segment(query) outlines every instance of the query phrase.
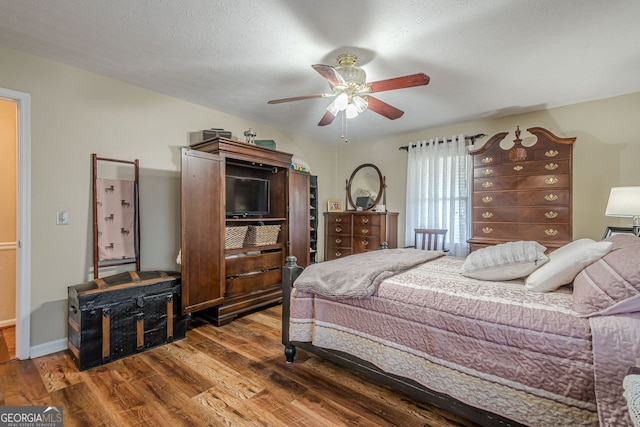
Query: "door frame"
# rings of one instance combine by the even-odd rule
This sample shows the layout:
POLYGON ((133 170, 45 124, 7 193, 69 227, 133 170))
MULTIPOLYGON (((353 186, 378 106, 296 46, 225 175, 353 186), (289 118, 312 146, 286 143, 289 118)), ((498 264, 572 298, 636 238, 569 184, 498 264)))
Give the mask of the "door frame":
POLYGON ((16 256, 16 357, 21 360, 30 358, 30 346, 31 264, 31 226, 30 217, 31 183, 30 179, 31 153, 30 94, 16 91, 10 89, 0 88, 0 97, 17 103, 17 147, 16 152, 17 162, 16 191, 16 237, 17 241, 16 256))

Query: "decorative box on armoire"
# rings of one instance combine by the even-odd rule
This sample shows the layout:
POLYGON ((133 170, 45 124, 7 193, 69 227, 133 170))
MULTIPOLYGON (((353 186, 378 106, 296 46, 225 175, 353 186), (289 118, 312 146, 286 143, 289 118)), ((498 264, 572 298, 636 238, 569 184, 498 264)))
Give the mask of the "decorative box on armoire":
POLYGON ((472 236, 468 241, 472 251, 487 246, 511 241, 526 240, 536 241, 552 250, 572 241, 572 149, 576 138, 561 138, 540 127, 526 129, 537 138, 534 143, 524 145, 519 128, 515 132, 516 138, 510 146, 501 147, 501 142, 509 133, 505 132, 494 135, 483 147, 471 152, 473 159, 472 236))
POLYGON ((68 287, 68 347, 72 358, 80 370, 91 368, 170 342, 184 338, 186 334, 187 324, 187 317, 180 314, 180 299, 181 295, 180 274, 176 272, 150 271, 138 271, 118 274, 68 287))

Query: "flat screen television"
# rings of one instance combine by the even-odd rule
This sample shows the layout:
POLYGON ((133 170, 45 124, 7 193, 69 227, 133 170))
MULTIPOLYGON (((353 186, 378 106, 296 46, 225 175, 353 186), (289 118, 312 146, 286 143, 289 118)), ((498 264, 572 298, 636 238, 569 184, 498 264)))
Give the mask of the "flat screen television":
POLYGON ((231 176, 226 176, 226 216, 239 216, 243 217, 265 215, 270 213, 270 181, 265 179, 231 176))

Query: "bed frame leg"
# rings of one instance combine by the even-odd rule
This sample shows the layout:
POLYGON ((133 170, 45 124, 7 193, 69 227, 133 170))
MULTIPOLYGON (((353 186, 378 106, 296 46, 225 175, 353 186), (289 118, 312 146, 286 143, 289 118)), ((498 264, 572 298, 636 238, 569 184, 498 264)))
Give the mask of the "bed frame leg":
POLYGON ((286 256, 286 263, 282 270, 282 293, 283 297, 282 310, 282 342, 285 347, 285 356, 287 363, 293 363, 296 350, 289 340, 290 299, 294 282, 301 273, 303 269, 296 264, 297 260, 295 256, 286 256))
POLYGON ((291 345, 286 347, 284 352, 285 354, 286 362, 289 363, 293 363, 296 352, 296 347, 291 345))

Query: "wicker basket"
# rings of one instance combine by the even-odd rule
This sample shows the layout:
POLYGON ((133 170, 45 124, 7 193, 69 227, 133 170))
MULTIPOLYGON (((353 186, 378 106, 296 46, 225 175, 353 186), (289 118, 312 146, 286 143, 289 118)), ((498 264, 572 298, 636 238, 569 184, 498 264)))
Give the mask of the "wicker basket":
POLYGON ((232 227, 225 227, 225 249, 229 249, 242 248, 244 244, 246 234, 249 227, 247 226, 234 226, 232 227))
POLYGON ((265 225, 263 226, 249 226, 249 227, 244 243, 247 246, 260 246, 271 245, 277 243, 278 239, 278 235, 280 231, 281 225, 265 225))

